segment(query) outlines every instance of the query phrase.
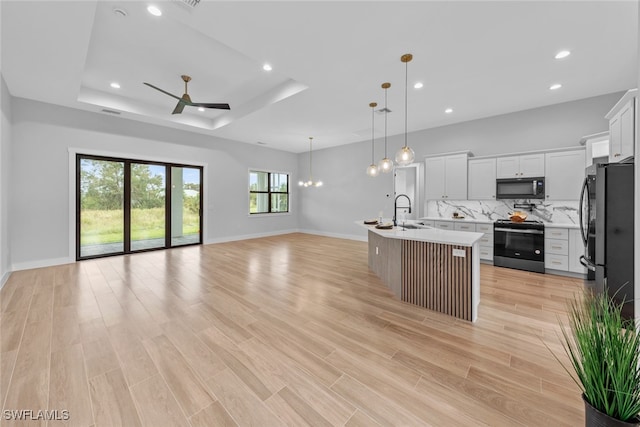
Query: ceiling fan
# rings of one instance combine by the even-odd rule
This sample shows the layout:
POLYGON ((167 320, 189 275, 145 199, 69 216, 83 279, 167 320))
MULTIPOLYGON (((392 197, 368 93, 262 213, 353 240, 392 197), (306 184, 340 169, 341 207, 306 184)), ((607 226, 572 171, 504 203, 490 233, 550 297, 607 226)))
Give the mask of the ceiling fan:
POLYGON ((187 90, 187 85, 191 78, 190 76, 186 75, 182 75, 181 77, 185 84, 185 93, 180 97, 177 96, 155 86, 149 83, 144 82, 144 84, 148 86, 174 98, 178 99, 178 103, 171 114, 181 114, 185 106, 192 106, 205 108, 218 109, 224 109, 229 110, 230 108, 229 104, 223 103, 198 103, 192 102, 187 90))

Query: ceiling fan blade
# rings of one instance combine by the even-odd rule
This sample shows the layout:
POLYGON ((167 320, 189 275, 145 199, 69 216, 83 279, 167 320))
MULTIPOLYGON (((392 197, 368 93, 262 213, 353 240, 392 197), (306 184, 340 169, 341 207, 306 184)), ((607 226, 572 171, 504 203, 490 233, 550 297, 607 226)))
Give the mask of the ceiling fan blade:
POLYGON ((174 109, 172 113, 173 114, 181 114, 186 104, 181 100, 180 100, 174 109))
POLYGON ((181 98, 164 90, 157 87, 151 84, 144 82, 144 84, 163 93, 179 100, 181 100, 181 98))
POLYGON ((208 108, 217 109, 221 109, 230 110, 230 108, 229 104, 223 103, 191 103, 190 105, 198 107, 208 108))

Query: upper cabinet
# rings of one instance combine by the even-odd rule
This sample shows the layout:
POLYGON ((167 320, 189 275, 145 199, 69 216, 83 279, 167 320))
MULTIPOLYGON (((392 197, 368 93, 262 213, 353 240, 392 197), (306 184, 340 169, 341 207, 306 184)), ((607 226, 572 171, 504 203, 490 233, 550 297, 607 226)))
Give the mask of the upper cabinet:
POLYGON ((467 153, 462 153, 436 157, 432 157, 425 159, 425 194, 427 200, 467 200, 467 153))
POLYGON ((538 153, 534 154, 530 154, 517 156, 498 157, 496 166, 497 178, 513 178, 536 177, 540 177, 545 176, 545 157, 543 153, 538 153))
POLYGON ((495 200, 496 188, 496 158, 487 158, 483 159, 469 159, 468 164, 468 200, 495 200))
POLYGON ((545 182, 545 194, 546 200, 560 200, 565 201, 578 200, 581 188, 585 175, 585 149, 545 153, 545 167, 546 171, 545 182))
POLYGON ((609 148, 609 162, 619 162, 628 158, 634 155, 635 137, 635 111, 637 100, 637 89, 633 89, 628 91, 605 117, 609 120, 610 143, 609 148))

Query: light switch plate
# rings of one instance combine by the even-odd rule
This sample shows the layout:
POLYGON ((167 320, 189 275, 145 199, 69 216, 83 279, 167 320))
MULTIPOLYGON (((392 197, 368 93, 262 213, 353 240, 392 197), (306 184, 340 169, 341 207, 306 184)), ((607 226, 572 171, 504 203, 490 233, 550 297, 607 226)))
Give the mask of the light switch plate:
POLYGON ((465 258, 465 251, 462 249, 453 249, 453 253, 452 253, 454 257, 460 257, 465 258))

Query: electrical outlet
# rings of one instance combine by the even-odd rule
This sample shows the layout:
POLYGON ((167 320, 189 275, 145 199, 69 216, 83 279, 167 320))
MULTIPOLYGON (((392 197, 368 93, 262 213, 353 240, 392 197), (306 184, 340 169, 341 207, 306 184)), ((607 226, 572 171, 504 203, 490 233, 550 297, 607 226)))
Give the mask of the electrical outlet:
POLYGON ((379 249, 380 248, 376 247, 376 255, 380 254, 379 253, 379 249))

